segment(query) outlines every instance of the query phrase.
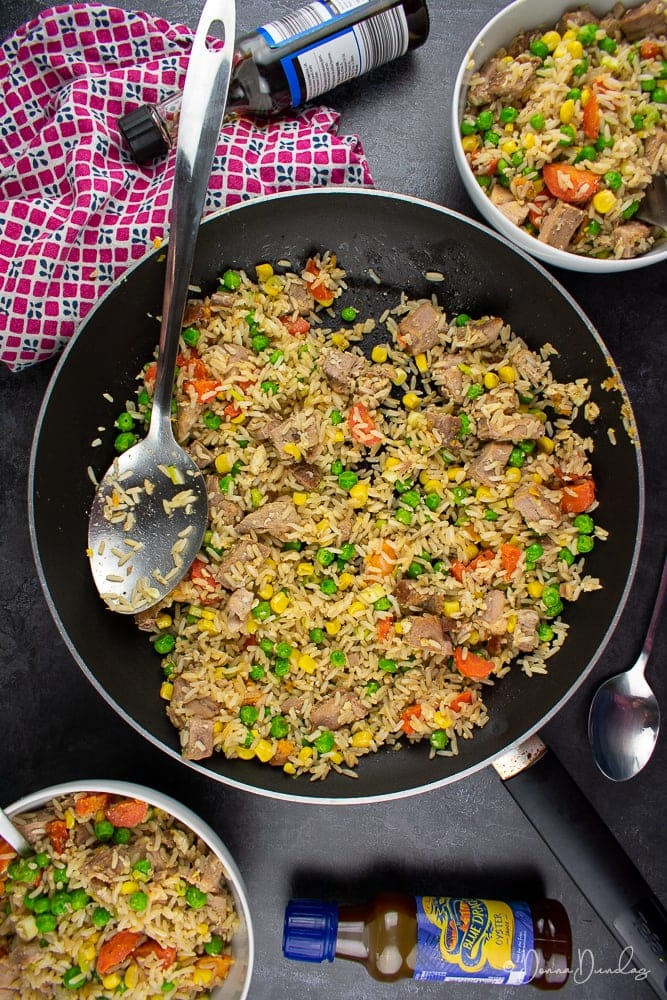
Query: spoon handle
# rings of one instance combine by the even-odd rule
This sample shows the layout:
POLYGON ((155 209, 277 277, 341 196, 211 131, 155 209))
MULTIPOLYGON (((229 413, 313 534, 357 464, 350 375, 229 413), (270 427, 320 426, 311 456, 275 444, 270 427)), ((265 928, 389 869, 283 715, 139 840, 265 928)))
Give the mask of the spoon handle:
POLYGON ((189 60, 180 113, 165 281, 156 382, 150 431, 160 427, 170 435, 170 412, 174 373, 195 248, 216 146, 224 114, 231 75, 235 36, 235 0, 207 0, 197 28, 189 60), (224 47, 207 43, 207 36, 213 27, 221 24, 224 31, 224 47))
POLYGON ((663 562, 661 579, 652 614, 641 652, 634 667, 643 673, 645 669, 653 647, 656 632, 659 624, 662 618, 663 607, 667 596, 667 556, 663 562))

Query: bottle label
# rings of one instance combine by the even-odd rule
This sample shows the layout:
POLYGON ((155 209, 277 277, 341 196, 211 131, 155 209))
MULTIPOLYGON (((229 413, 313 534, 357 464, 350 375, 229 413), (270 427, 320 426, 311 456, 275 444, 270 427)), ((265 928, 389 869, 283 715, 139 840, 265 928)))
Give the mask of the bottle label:
POLYGON ((303 36, 304 46, 280 60, 287 78, 292 106, 296 107, 405 53, 409 44, 409 35, 406 15, 402 4, 336 31, 336 24, 350 10, 364 6, 367 0, 333 0, 327 7, 324 3, 315 2, 285 17, 263 25, 258 31, 271 47, 278 48, 303 36), (306 37, 315 28, 326 23, 330 25, 330 32, 326 38, 309 44, 306 37))
POLYGON ((417 958, 413 979, 420 980, 460 981, 481 981, 497 984, 522 985, 532 979, 534 956, 533 922, 530 909, 526 903, 425 896, 416 898, 418 930, 417 958))

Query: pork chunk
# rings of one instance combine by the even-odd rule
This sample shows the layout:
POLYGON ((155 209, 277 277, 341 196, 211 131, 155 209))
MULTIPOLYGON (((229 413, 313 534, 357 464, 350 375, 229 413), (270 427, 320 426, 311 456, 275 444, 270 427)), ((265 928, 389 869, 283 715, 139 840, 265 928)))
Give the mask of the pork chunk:
POLYGON ((405 642, 412 648, 428 654, 443 657, 451 655, 453 649, 452 644, 443 627, 443 620, 439 615, 426 615, 412 616, 403 620, 408 629, 404 633, 405 642))
POLYGON ((562 16, 557 25, 556 29, 561 35, 571 27, 578 28, 586 24, 592 23, 597 24, 599 19, 589 10, 585 8, 570 10, 562 16))
POLYGON ((280 541, 287 541, 299 528, 299 518, 297 509, 291 500, 284 498, 265 504, 257 510, 246 515, 237 526, 237 532, 242 535, 252 532, 259 534, 268 534, 280 541))
POLYGON ((648 160, 652 171, 656 173, 662 172, 667 174, 667 130, 660 128, 645 139, 644 153, 648 160))
POLYGON ((468 471, 469 478, 480 485, 492 486, 500 480, 512 449, 512 442, 490 442, 483 447, 479 455, 470 463, 468 471))
POLYGON ((499 99, 510 103, 520 99, 534 78, 539 61, 525 53, 508 63, 501 57, 494 57, 484 64, 479 72, 472 77, 468 93, 469 102, 475 106, 487 104, 499 99))
POLYGON ((402 610, 425 611, 438 615, 443 611, 443 595, 421 587, 406 578, 402 578, 396 586, 395 596, 402 610))
POLYGON ((616 227, 612 235, 616 242, 615 245, 616 250, 621 249, 620 258, 625 259, 635 257, 645 249, 644 243, 651 235, 651 227, 639 221, 629 221, 616 227))
POLYGON ((457 437, 461 429, 461 419, 459 416, 449 413, 441 407, 433 405, 424 410, 424 415, 430 427, 436 430, 441 437, 443 445, 451 449, 456 449, 461 443, 457 437))
POLYGON ((424 302, 401 320, 398 330, 398 341, 408 354, 414 356, 433 348, 438 342, 441 325, 445 318, 443 313, 429 302, 424 302))
POLYGON ((235 590, 255 580, 263 564, 270 554, 270 548, 266 545, 246 539, 242 539, 231 548, 214 570, 215 579, 225 588, 229 590, 235 590))
POLYGON ((189 719, 181 734, 182 752, 185 759, 192 760, 200 760, 212 756, 214 747, 213 720, 200 718, 196 716, 189 719))
POLYGON ((280 460, 294 462, 294 457, 285 449, 285 445, 296 445, 302 455, 307 458, 313 457, 319 449, 319 434, 317 424, 312 418, 308 419, 299 413, 295 413, 284 420, 270 423, 268 429, 268 435, 276 450, 280 460))
POLYGON ((622 34, 630 41, 636 41, 648 36, 662 36, 667 35, 667 5, 664 0, 649 0, 647 2, 626 12, 620 20, 622 34))
POLYGON ((514 495, 514 507, 520 514, 529 527, 533 527, 537 530, 543 530, 559 526, 562 520, 562 516, 559 506, 550 499, 545 488, 539 484, 534 483, 519 487, 514 495))
POLYGON ((342 726, 361 719, 368 715, 368 710, 364 707, 356 694, 352 692, 341 690, 337 690, 333 695, 314 705, 310 713, 310 724, 314 727, 324 727, 331 730, 337 729, 342 726))
POLYGON ((515 629, 512 638, 514 647, 521 652, 529 652, 535 649, 538 643, 538 638, 537 631, 539 623, 539 616, 537 612, 532 609, 523 609, 517 612, 515 629))
POLYGON ((231 631, 237 631, 247 620, 255 599, 252 592, 244 588, 240 588, 232 593, 227 603, 226 610, 228 626, 231 631))
POLYGON ((463 375, 458 365, 465 362, 466 358, 464 354, 450 354, 441 358, 432 365, 431 374, 434 382, 438 387, 442 395, 454 402, 462 402, 464 395, 464 389, 463 375))
POLYGON ((337 392, 344 394, 351 394, 355 388, 355 379, 364 372, 367 367, 366 359, 347 351, 332 349, 322 356, 322 370, 331 387, 337 392))
POLYGON ((582 222, 586 217, 585 211, 565 202, 557 200, 555 205, 543 220, 538 237, 540 241, 561 250, 567 250, 575 234, 582 222))
POLYGON ((522 204, 516 200, 511 191, 499 185, 495 185, 491 190, 489 199, 499 210, 503 215, 516 225, 521 225, 527 218, 529 211, 529 206, 522 204))
POLYGON ((458 348, 476 349, 490 346, 497 340, 505 322, 499 317, 488 317, 471 321, 456 329, 453 340, 453 347, 458 348))

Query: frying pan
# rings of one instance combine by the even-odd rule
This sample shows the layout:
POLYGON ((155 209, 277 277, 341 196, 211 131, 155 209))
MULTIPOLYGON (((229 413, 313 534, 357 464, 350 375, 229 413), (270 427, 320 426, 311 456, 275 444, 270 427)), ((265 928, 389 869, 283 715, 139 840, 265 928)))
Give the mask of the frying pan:
MULTIPOLYGON (((380 315, 405 289, 413 298, 436 293, 448 313, 500 314, 533 349, 549 341, 559 352, 551 361, 555 377, 563 382, 586 375, 601 414, 595 424, 578 428, 594 440, 593 462, 600 503, 595 519, 610 535, 587 558, 587 572, 601 580, 604 589, 584 595, 564 612, 570 629, 564 648, 549 661, 548 675, 529 678, 518 670, 487 693, 490 722, 469 741, 460 741, 458 757, 428 759, 428 748, 418 745, 369 755, 360 764, 356 781, 334 773, 323 782, 289 779, 281 769, 222 757, 186 764, 212 778, 259 794, 320 803, 366 802, 433 789, 480 769, 519 745, 541 757, 540 741, 525 744, 561 707, 595 665, 615 627, 631 587, 641 541, 644 501, 642 460, 629 403, 614 364, 597 333, 565 290, 537 263, 482 226, 444 208, 417 199, 380 192, 332 189, 272 196, 215 214, 202 224, 191 280, 206 292, 217 286, 217 278, 227 267, 252 269, 257 262, 289 259, 296 265, 317 250, 332 249, 348 272, 348 300, 364 314, 380 315), (442 284, 428 283, 424 273, 435 270, 445 274, 442 284), (617 388, 601 388, 611 378, 617 388)), ((181 760, 179 742, 159 696, 160 662, 147 640, 128 617, 108 612, 93 585, 86 555, 87 520, 94 489, 86 468, 102 473, 112 460, 112 421, 133 393, 136 374, 155 350, 164 276, 164 252, 150 253, 101 299, 63 355, 49 385, 38 420, 32 449, 29 500, 32 544, 40 578, 51 612, 70 652, 92 684, 125 720, 169 755, 181 760), (90 445, 101 435, 103 446, 90 445)), ((611 926, 621 906, 626 911, 651 892, 574 784, 557 794, 552 782, 570 780, 548 754, 547 762, 506 783, 517 800, 548 841, 559 835, 558 856, 575 874, 594 906, 606 882, 618 886, 595 906, 621 942, 627 942, 630 933, 611 926), (590 843, 593 868, 582 865, 584 841, 590 843), (556 802, 569 812, 558 816, 556 802)), ((657 915, 644 910, 641 918, 656 925, 657 915)))
MULTIPOLYGON (((559 352, 551 365, 557 380, 588 376, 601 414, 591 432, 595 442, 593 461, 601 504, 595 520, 610 532, 609 542, 598 544, 587 559, 588 572, 602 581, 604 590, 584 595, 565 612, 571 631, 562 652, 551 658, 548 675, 529 678, 518 670, 491 691, 488 700, 490 722, 470 740, 460 741, 458 757, 429 759, 426 746, 384 751, 363 758, 356 781, 334 773, 324 782, 294 781, 279 769, 222 757, 187 764, 213 777, 258 792, 299 799, 367 801, 437 786, 483 767, 516 742, 534 732, 553 715, 593 667, 614 628, 632 581, 640 539, 643 510, 642 468, 639 445, 624 431, 623 418, 633 419, 623 391, 603 391, 600 383, 618 374, 599 336, 566 292, 542 268, 479 225, 445 209, 412 198, 364 191, 332 190, 269 197, 210 217, 202 226, 191 281, 209 291, 226 267, 249 267, 265 260, 304 261, 313 250, 331 248, 348 272, 349 300, 364 314, 378 315, 406 289, 413 297, 437 293, 448 313, 499 314, 534 348, 550 341, 559 352), (443 284, 428 283, 423 274, 435 270, 445 274, 443 284), (382 279, 379 285, 369 275, 370 268, 382 279)), ((167 752, 180 758, 179 741, 159 697, 160 663, 147 640, 129 619, 107 612, 93 585, 86 555, 87 520, 94 488, 86 468, 100 475, 112 461, 113 419, 133 394, 137 372, 152 355, 157 338, 164 270, 164 251, 150 254, 100 301, 64 354, 48 388, 38 421, 31 460, 31 527, 34 552, 49 605, 69 649, 93 685, 134 727, 167 752), (90 447, 101 436, 105 444, 90 447)))

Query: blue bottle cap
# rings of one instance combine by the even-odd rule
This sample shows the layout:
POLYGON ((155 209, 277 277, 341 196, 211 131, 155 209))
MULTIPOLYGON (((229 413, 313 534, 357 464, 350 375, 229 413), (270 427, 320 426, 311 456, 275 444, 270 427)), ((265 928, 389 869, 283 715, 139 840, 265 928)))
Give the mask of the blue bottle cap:
POLYGON ((334 961, 338 922, 338 909, 337 904, 320 900, 306 899, 289 900, 285 911, 283 941, 283 955, 289 959, 311 962, 334 961))

